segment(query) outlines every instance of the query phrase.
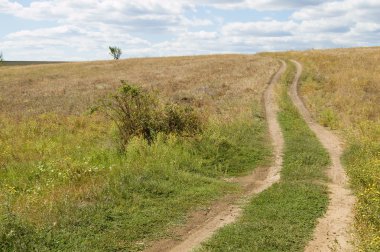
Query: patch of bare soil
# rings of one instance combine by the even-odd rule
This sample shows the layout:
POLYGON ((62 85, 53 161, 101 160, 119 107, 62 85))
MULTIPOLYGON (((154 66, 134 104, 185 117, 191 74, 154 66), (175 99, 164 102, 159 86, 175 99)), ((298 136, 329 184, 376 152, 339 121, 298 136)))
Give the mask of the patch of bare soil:
POLYGON ((286 65, 283 61, 281 67, 273 77, 264 94, 264 102, 269 131, 274 148, 274 155, 275 159, 274 163, 271 167, 259 168, 255 169, 251 174, 241 177, 229 179, 229 181, 238 183, 243 187, 244 191, 243 197, 234 196, 228 195, 221 200, 214 203, 211 207, 192 213, 185 225, 177 228, 174 232, 178 238, 167 239, 159 241, 149 248, 144 251, 149 252, 168 251, 177 252, 181 252, 190 251, 197 247, 204 241, 209 238, 220 228, 235 221, 240 215, 242 211, 242 206, 248 201, 250 197, 263 191, 280 180, 280 172, 282 165, 282 155, 284 142, 280 126, 277 120, 278 107, 276 101, 274 87, 286 69, 286 65))
POLYGON ((332 163, 328 171, 328 175, 331 181, 328 183, 329 195, 329 205, 325 216, 319 219, 318 224, 314 232, 313 238, 306 247, 305 251, 309 252, 324 251, 353 251, 352 222, 353 224, 353 207, 355 203, 355 198, 348 186, 348 180, 344 169, 341 163, 340 158, 342 154, 342 144, 338 137, 331 132, 314 121, 305 106, 303 102, 298 95, 298 84, 302 71, 302 67, 300 63, 293 61, 297 68, 296 76, 292 84, 289 94, 293 102, 308 125, 315 134, 326 149, 328 150, 332 163))

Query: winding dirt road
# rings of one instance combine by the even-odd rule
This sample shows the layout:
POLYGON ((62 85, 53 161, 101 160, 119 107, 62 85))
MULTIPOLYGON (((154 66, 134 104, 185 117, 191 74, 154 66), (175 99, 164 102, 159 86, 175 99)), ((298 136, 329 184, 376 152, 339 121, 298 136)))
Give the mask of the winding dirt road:
POLYGON ((314 232, 313 238, 305 248, 305 252, 328 251, 353 251, 353 240, 351 236, 352 231, 353 211, 353 207, 355 202, 355 198, 348 187, 348 180, 340 160, 342 149, 341 143, 337 136, 327 129, 316 123, 312 118, 309 112, 298 95, 298 85, 302 70, 302 65, 296 61, 291 61, 296 65, 297 71, 296 76, 292 84, 289 94, 293 102, 304 119, 323 145, 327 150, 330 156, 332 163, 328 171, 328 175, 331 181, 328 183, 329 195, 329 205, 325 216, 319 219, 318 224, 314 232))
POLYGON ((182 235, 180 240, 169 239, 160 241, 149 248, 144 252, 168 251, 175 252, 180 252, 191 251, 196 248, 204 241, 209 238, 220 228, 235 221, 241 214, 243 205, 249 200, 252 195, 260 193, 280 180, 280 172, 282 165, 282 157, 284 141, 281 129, 277 119, 278 108, 274 89, 281 76, 286 71, 286 66, 285 62, 281 61, 281 66, 277 73, 272 78, 264 94, 264 100, 266 116, 270 135, 274 150, 274 164, 270 167, 258 168, 250 175, 233 179, 232 181, 240 183, 244 189, 244 197, 230 205, 222 204, 217 204, 211 207, 210 211, 204 215, 196 214, 196 218, 190 218, 188 226, 181 230, 182 235))

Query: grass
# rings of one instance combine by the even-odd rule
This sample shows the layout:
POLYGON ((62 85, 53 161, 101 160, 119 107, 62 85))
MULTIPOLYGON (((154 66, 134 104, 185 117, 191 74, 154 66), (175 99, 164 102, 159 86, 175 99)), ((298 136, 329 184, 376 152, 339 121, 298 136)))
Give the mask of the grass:
POLYGON ((368 121, 360 124, 361 130, 360 135, 352 135, 349 139, 349 144, 343 156, 343 161, 350 177, 351 184, 355 190, 357 198, 356 211, 356 229, 360 239, 360 248, 364 251, 378 251, 380 248, 380 222, 379 218, 380 214, 380 179, 379 175, 380 169, 380 124, 376 124, 368 121))
POLYGON ((6 199, 3 211, 2 250, 8 250, 15 246, 31 249, 32 244, 37 250, 83 251, 90 250, 138 250, 144 247, 146 241, 162 236, 169 225, 182 221, 188 211, 195 206, 203 205, 227 192, 236 192, 236 186, 223 182, 219 178, 233 174, 240 174, 268 161, 270 151, 265 145, 265 122, 236 123, 222 127, 216 124, 204 135, 192 140, 185 140, 174 135, 167 137, 162 135, 154 144, 148 145, 143 139, 135 138, 128 146, 125 154, 118 154, 116 150, 104 145, 112 135, 112 131, 107 132, 107 126, 88 118, 84 121, 74 117, 73 121, 67 120, 64 128, 56 118, 43 117, 27 124, 3 123, 8 136, 18 132, 20 138, 14 143, 11 137, 2 142, 2 153, 18 153, 14 150, 20 148, 19 156, 4 156, 4 160, 11 159, 1 171, 2 198, 6 199), (33 124, 36 131, 30 132, 33 124), (238 162, 242 156, 245 162, 238 162))
POLYGON ((346 142, 345 153, 343 157, 344 164, 350 179, 350 183, 357 198, 355 214, 355 225, 359 241, 358 250, 365 251, 380 251, 380 224, 379 220, 380 212, 380 176, 380 144, 380 67, 378 63, 380 59, 380 47, 366 48, 337 49, 329 50, 314 50, 302 52, 291 52, 276 54, 282 57, 298 59, 304 66, 304 71, 300 91, 308 108, 312 111, 314 116, 321 124, 336 130, 346 142))
POLYGON ((243 174, 261 165, 267 165, 270 160, 270 148, 267 143, 266 126, 259 100, 267 82, 277 65, 268 59, 242 56, 208 56, 208 57, 131 60, 118 62, 84 63, 19 67, 2 67, 0 84, 13 99, 9 99, 1 93, 0 107, 4 110, 0 117, 0 251, 140 251, 152 240, 172 235, 169 227, 184 222, 188 213, 198 207, 203 207, 227 193, 239 193, 238 186, 224 181, 223 177, 243 174), (132 138, 125 152, 121 152, 117 145, 117 132, 113 124, 98 114, 90 115, 84 112, 100 97, 107 94, 107 89, 97 89, 93 84, 103 81, 96 78, 119 78, 122 71, 139 75, 142 86, 148 86, 154 78, 143 79, 150 75, 156 77, 162 90, 161 99, 182 101, 191 105, 208 118, 204 133, 191 138, 174 135, 159 135, 157 140, 151 145, 139 137, 132 138), (229 79, 219 75, 221 65, 230 67, 231 75, 229 79), (67 94, 59 93, 60 88, 66 89, 67 94), (82 86, 76 82, 79 77, 83 82, 82 86), (98 69, 104 69, 110 72, 106 74, 98 69), (48 99, 41 101, 42 95, 48 99), (203 60, 208 64, 206 69, 203 60))
POLYGON ((231 114, 238 114, 243 111, 251 112, 249 106, 241 106, 241 104, 247 104, 256 99, 260 99, 266 83, 278 66, 278 62, 266 57, 243 55, 215 55, 213 56, 180 57, 135 59, 112 61, 104 61, 8 67, 3 65, 0 69, 0 87, 2 91, 0 95, 0 113, 18 117, 32 116, 48 112, 66 115, 79 115, 85 113, 94 103, 120 86, 120 79, 135 84, 158 91, 163 99, 187 103, 201 110, 205 115, 216 114, 227 117, 231 114))
POLYGON ((318 218, 322 216, 326 210, 328 202, 327 187, 319 183, 327 180, 325 171, 329 163, 329 156, 300 116, 287 95, 286 89, 293 78, 295 69, 293 65, 290 65, 282 80, 283 85, 280 96, 281 104, 281 110, 278 116, 284 134, 285 144, 284 159, 280 182, 276 184, 252 199, 250 203, 245 207, 243 215, 236 223, 224 227, 208 241, 204 243, 201 251, 302 251, 310 239, 318 218))

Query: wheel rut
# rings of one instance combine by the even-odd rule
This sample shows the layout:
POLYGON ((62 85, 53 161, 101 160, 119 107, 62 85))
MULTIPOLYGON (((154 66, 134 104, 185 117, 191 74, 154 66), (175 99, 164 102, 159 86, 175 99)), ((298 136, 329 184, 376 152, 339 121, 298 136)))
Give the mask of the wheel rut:
POLYGON ((265 111, 270 137, 273 145, 274 153, 274 164, 270 167, 258 168, 247 176, 231 179, 231 181, 241 184, 244 189, 244 193, 243 197, 230 203, 216 202, 207 212, 202 214, 196 213, 191 216, 187 224, 178 231, 180 235, 180 239, 168 239, 162 240, 156 243, 151 247, 145 250, 145 252, 154 252, 163 251, 180 252, 191 251, 199 246, 204 241, 211 237, 216 231, 222 227, 235 221, 242 214, 242 206, 247 203, 250 197, 265 190, 280 180, 280 172, 282 165, 282 157, 284 142, 282 132, 279 124, 277 120, 277 115, 278 109, 275 92, 275 86, 286 69, 286 63, 281 60, 281 67, 272 78, 264 94, 264 99, 265 111))
POLYGON ((313 235, 313 239, 308 243, 305 249, 306 252, 327 251, 354 251, 352 232, 353 210, 355 202, 355 198, 348 186, 348 179, 340 160, 342 153, 342 144, 338 137, 326 128, 321 126, 312 119, 311 115, 298 95, 298 86, 300 77, 302 73, 302 66, 299 62, 291 60, 295 64, 297 70, 295 78, 289 91, 289 95, 303 118, 322 144, 327 150, 330 156, 331 161, 331 165, 328 170, 328 176, 330 180, 328 184, 329 196, 329 203, 328 208, 324 216, 318 220, 318 223, 313 235))

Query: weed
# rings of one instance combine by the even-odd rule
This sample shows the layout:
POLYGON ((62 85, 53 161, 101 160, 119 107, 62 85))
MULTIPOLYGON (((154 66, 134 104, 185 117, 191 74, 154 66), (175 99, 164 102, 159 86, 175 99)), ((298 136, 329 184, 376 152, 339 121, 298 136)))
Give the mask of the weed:
POLYGON ((319 114, 319 118, 318 122, 322 125, 331 129, 337 129, 338 127, 338 122, 339 124, 337 117, 334 112, 330 109, 325 109, 319 114))

